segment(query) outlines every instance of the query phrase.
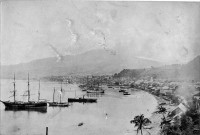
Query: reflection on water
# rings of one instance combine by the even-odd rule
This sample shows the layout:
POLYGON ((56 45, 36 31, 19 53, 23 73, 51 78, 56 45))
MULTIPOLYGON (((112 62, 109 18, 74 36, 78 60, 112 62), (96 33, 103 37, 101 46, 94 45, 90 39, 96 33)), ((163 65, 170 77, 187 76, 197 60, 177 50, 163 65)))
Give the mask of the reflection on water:
POLYGON ((32 109, 23 110, 15 109, 5 108, 5 111, 13 111, 15 112, 20 111, 25 111, 32 112, 36 111, 34 112, 46 113, 47 111, 47 107, 43 107, 41 108, 36 108, 38 109, 30 108, 32 109))
MULTIPOLYGON (((128 96, 125 96, 121 93, 112 89, 106 89, 105 94, 98 94, 94 93, 90 94, 86 94, 86 92, 81 91, 77 85, 71 85, 63 84, 64 93, 62 97, 62 101, 66 102, 68 98, 81 97, 84 95, 90 97, 94 97, 98 99, 97 103, 91 104, 74 103, 69 106, 65 108, 55 107, 48 107, 46 113, 42 113, 37 111, 12 111, 4 110, 4 106, 2 103, 0 104, 1 110, 0 134, 3 135, 45 135, 45 128, 49 126, 49 135, 56 135, 54 134, 63 135, 76 135, 74 134, 83 135, 109 135, 136 134, 133 125, 130 124, 130 120, 136 115, 141 114, 145 114, 145 117, 150 117, 152 112, 155 110, 157 103, 155 99, 150 95, 146 93, 142 92, 132 92, 132 95, 128 96), (81 123, 84 124, 81 126, 77 126, 81 123)), ((54 86, 56 90, 55 99, 57 101, 59 101, 59 96, 60 84, 53 82, 41 82, 41 98, 52 102, 53 90, 54 86)), ((12 87, 12 80, 1 80, 1 100, 9 100, 10 92, 13 88, 12 87)), ((17 100, 21 100, 25 101, 28 99, 21 96, 27 88, 26 81, 20 80, 16 81, 17 96, 17 100)), ((38 82, 32 80, 30 84, 31 96, 31 100, 37 100, 38 82)))
POLYGON ((89 97, 101 97, 105 94, 103 93, 87 93, 86 96, 89 97))

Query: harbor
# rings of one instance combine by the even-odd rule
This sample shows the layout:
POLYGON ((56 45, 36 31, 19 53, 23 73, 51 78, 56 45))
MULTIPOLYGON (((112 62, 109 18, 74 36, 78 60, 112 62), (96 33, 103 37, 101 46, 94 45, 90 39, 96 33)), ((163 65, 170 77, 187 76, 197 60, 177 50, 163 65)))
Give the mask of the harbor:
MULTIPOLYGON (((105 95, 99 96, 89 97, 92 98, 97 98, 98 102, 90 104, 74 103, 70 103, 70 107, 47 107, 47 112, 43 113, 38 111, 8 111, 4 110, 5 106, 1 103, 1 134, 13 134, 17 135, 24 134, 45 134, 45 128, 48 127, 48 135, 57 134, 63 135, 66 131, 69 135, 78 134, 102 134, 102 131, 105 135, 112 134, 134 134, 133 128, 129 121, 134 115, 142 113, 146 116, 150 117, 152 112, 155 111, 157 104, 157 100, 151 95, 145 92, 139 91, 132 91, 130 95, 127 97, 117 91, 113 91, 113 89, 105 87, 105 95), (79 122, 84 124, 82 126, 78 126, 79 122), (14 121, 11 123, 4 124, 8 121, 14 121), (143 99, 148 98, 148 101, 143 99), (140 108, 140 105, 145 106, 140 108), (40 123, 39 125, 36 123, 40 123)), ((53 88, 55 87, 56 90, 60 90, 60 82, 40 82, 41 98, 48 101, 52 101, 53 88)), ((63 92, 64 90, 62 101, 67 102, 69 97, 74 98, 75 96, 75 90, 77 97, 86 94, 75 84, 62 84, 63 92)), ((23 94, 27 84, 27 80, 16 80, 16 88, 18 93, 16 97, 17 100, 22 99, 20 95, 23 94)), ((8 95, 11 93, 8 91, 13 89, 12 84, 13 80, 1 80, 2 88, 1 95, 8 95)), ((30 80, 30 88, 32 96, 31 100, 37 100, 38 85, 38 81, 30 80)), ((60 100, 59 94, 55 94, 55 102, 60 100)), ((6 96, 1 100, 7 100, 6 96)), ((26 101, 26 98, 23 99, 26 101)))
POLYGON ((168 1, 164 2, 150 1, 108 1, 100 0, 96 1, 84 0, 1 0, 1 15, 0 76, 0 135, 200 135, 200 33, 199 29, 200 15, 200 2, 193 1, 189 2, 174 2, 168 1))

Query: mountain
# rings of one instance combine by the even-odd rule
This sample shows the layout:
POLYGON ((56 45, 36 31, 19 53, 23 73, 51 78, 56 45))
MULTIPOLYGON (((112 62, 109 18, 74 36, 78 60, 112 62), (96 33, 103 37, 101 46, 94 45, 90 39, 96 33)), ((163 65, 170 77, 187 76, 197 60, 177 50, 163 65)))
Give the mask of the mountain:
POLYGON ((179 64, 167 65, 159 67, 154 67, 146 69, 125 69, 120 72, 117 74, 115 74, 115 77, 125 77, 138 78, 151 77, 159 79, 166 79, 183 80, 181 79, 188 80, 200 80, 200 56, 197 56, 191 61, 186 64, 181 65, 179 64))
POLYGON ((126 58, 119 54, 115 55, 111 55, 109 52, 99 49, 101 50, 92 50, 82 54, 74 55, 68 55, 64 56, 63 61, 59 62, 56 62, 58 58, 54 57, 36 60, 32 61, 28 63, 23 63, 15 65, 1 66, 1 78, 12 78, 14 73, 16 74, 17 78, 21 78, 22 79, 27 77, 27 73, 29 73, 31 78, 35 78, 49 76, 56 76, 75 75, 79 75, 92 74, 96 75, 107 74, 113 74, 118 72, 125 68, 145 68, 153 66, 159 66, 162 64, 160 63, 155 61, 142 59, 133 57, 134 58, 126 58))
POLYGON ((196 57, 191 61, 187 63, 187 64, 182 67, 181 72, 182 77, 195 80, 200 80, 200 55, 196 57))

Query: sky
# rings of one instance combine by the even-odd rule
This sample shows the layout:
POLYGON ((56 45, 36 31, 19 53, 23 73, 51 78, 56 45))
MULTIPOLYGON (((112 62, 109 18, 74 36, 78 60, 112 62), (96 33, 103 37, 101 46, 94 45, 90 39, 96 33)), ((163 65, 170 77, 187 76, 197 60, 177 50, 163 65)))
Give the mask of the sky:
POLYGON ((72 0, 19 0, 17 1, 11 0, 1 2, 1 65, 7 65, 16 64, 49 57, 57 57, 58 61, 62 61, 64 55, 74 55, 95 49, 103 49, 111 55, 119 55, 128 59, 135 57, 143 59, 148 59, 162 62, 166 64, 179 63, 184 63, 192 59, 196 56, 200 54, 200 2, 140 2, 100 1, 72 0))

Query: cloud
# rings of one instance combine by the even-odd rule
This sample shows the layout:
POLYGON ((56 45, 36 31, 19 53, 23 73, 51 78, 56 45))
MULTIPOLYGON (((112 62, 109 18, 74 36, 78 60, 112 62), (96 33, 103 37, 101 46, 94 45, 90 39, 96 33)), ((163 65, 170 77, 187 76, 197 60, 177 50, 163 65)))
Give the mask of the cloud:
POLYGON ((73 23, 71 19, 66 18, 68 28, 71 35, 71 42, 73 46, 78 40, 79 36, 78 35, 72 28, 73 23))
POLYGON ((62 54, 59 52, 58 51, 55 47, 50 44, 47 45, 53 50, 53 51, 56 55, 57 59, 57 62, 62 62, 64 58, 62 54))

